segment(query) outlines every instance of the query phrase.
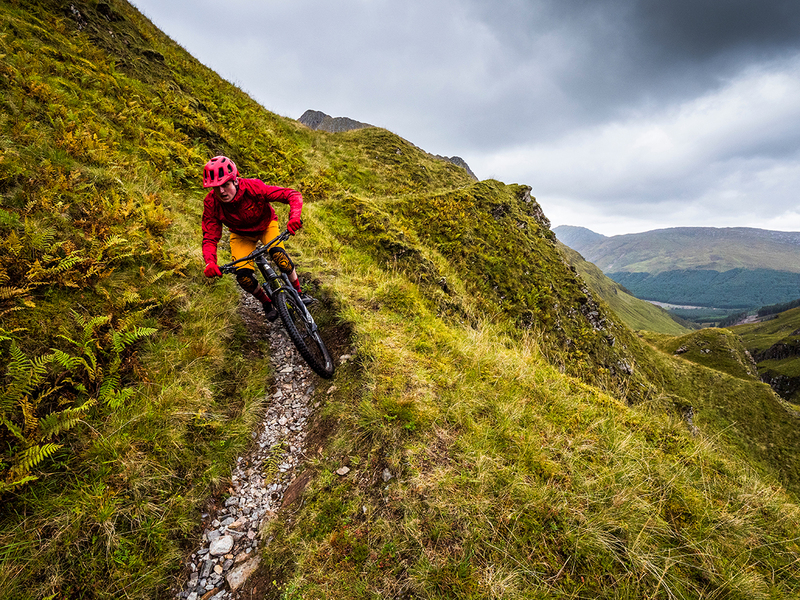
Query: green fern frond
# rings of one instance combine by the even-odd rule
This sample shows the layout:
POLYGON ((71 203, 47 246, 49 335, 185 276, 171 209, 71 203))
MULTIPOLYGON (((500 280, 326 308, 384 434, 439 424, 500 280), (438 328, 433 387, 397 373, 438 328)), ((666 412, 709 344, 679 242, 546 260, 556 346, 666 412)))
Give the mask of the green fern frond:
POLYGON ((174 275, 174 270, 168 270, 166 271, 160 271, 147 279, 147 283, 151 285, 163 278, 167 276, 174 275))
POLYGON ((15 481, 8 482, 4 482, 0 481, 0 496, 6 492, 12 491, 17 488, 32 481, 38 480, 38 477, 31 475, 27 475, 15 481))
POLYGON ((36 250, 42 251, 50 248, 56 236, 56 230, 51 227, 44 227, 39 223, 35 223, 28 219, 25 219, 25 236, 27 237, 30 247, 36 250))
POLYGON ((126 246, 130 243, 128 240, 120 235, 113 235, 105 240, 104 247, 107 248, 111 248, 115 246, 126 246))
POLYGON ((79 407, 70 408, 60 411, 51 413, 41 419, 39 423, 41 433, 40 440, 45 440, 53 437, 65 431, 72 429, 81 419, 85 417, 89 409, 97 402, 93 399, 79 407))
POLYGON ((21 429, 15 424, 8 419, 7 420, 6 415, 0 414, 0 425, 5 426, 11 434, 23 443, 26 439, 21 429))
POLYGON ((102 315, 90 318, 84 318, 76 312, 72 311, 75 318, 79 325, 83 327, 84 338, 84 343, 90 341, 96 328, 109 322, 110 321, 110 317, 106 315, 102 315))
POLYGON ((147 253, 138 252, 130 251, 132 252, 127 252, 120 254, 116 254, 110 257, 106 260, 111 261, 121 261, 127 258, 131 258, 139 256, 146 255, 147 253))
POLYGON ((26 356, 13 339, 9 349, 10 359, 7 365, 7 375, 10 379, 5 388, 0 391, 0 408, 4 411, 8 410, 7 405, 15 403, 20 401, 31 393, 35 386, 42 382, 46 374, 46 366, 51 360, 51 355, 44 355, 32 360, 26 356))
POLYGON ((112 348, 117 354, 140 339, 152 335, 158 331, 156 328, 146 327, 135 327, 128 331, 113 332, 112 337, 112 348))
POLYGON ((115 409, 121 408, 129 398, 131 398, 135 393, 134 389, 126 387, 109 395, 105 400, 105 402, 110 408, 115 409))
POLYGON ((23 431, 29 439, 38 428, 39 422, 36 416, 34 404, 27 395, 18 400, 18 405, 22 413, 24 421, 23 431))
POLYGON ((32 363, 29 359, 14 341, 9 348, 9 352, 11 356, 11 359, 8 364, 7 369, 14 377, 16 373, 20 373, 28 370, 32 367, 32 363))
POLYGON ((6 238, 4 244, 5 249, 8 251, 10 256, 19 257, 23 253, 25 246, 22 241, 17 234, 13 229, 10 234, 6 238))
POLYGON ((129 290, 122 295, 122 299, 124 304, 133 304, 137 303, 141 301, 141 297, 137 291, 133 290, 129 290))
POLYGON ((80 357, 72 356, 63 351, 56 349, 52 351, 53 362, 60 366, 67 371, 72 371, 81 365, 81 361, 80 357))
POLYGON ((24 476, 28 474, 31 469, 56 452, 63 445, 52 443, 41 444, 37 444, 26 449, 18 454, 16 463, 10 470, 18 476, 24 476))
POLYGON ((107 398, 115 393, 120 383, 120 376, 117 374, 112 374, 102 381, 98 390, 98 397, 101 402, 105 402, 107 398))
POLYGON ((74 252, 60 260, 58 265, 49 269, 48 272, 54 274, 61 274, 71 269, 82 262, 85 259, 77 253, 74 252))
POLYGON ((159 303, 152 302, 128 314, 118 320, 118 324, 117 331, 124 331, 135 327, 135 324, 142 321, 151 310, 159 306, 159 303))

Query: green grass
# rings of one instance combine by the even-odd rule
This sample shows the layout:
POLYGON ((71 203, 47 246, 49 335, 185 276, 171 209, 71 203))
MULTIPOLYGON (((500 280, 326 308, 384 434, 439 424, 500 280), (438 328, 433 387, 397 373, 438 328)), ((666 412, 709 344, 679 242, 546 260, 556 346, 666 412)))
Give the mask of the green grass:
POLYGON ((645 337, 666 353, 678 355, 685 359, 707 367, 742 379, 757 380, 758 374, 752 358, 748 356, 745 348, 740 338, 726 329, 707 328, 699 331, 680 336, 662 336, 646 335, 645 337))
POLYGON ((794 332, 800 330, 800 308, 795 308, 779 314, 777 318, 773 318, 757 323, 741 325, 731 328, 735 333, 741 337, 746 346, 753 352, 761 352, 782 341, 792 336, 794 332))
MULTIPOLYGON (((319 205, 311 213, 332 227, 307 252, 339 256, 339 268, 326 276, 354 327, 359 361, 337 376, 337 388, 320 417, 320 428, 335 427, 326 452, 307 466, 316 476, 301 508, 273 523, 266 558, 284 597, 325 598, 382 597, 408 594, 432 598, 455 597, 712 597, 723 589, 729 597, 789 596, 798 589, 797 545, 790 541, 795 516, 780 519, 780 552, 774 552, 770 540, 777 515, 798 515, 791 499, 775 487, 762 487, 756 472, 726 454, 728 441, 711 436, 692 438, 685 423, 671 410, 663 412, 665 397, 634 408, 558 372, 541 353, 546 341, 534 334, 522 337, 503 320, 459 323, 438 311, 436 301, 402 272, 385 270, 370 252, 340 242, 339 223, 330 220, 328 207, 319 205), (353 469, 344 479, 333 473, 343 464, 353 469), (756 554, 745 556, 740 548, 752 542, 756 554), (386 484, 380 475, 385 467, 394 475, 386 484), (772 579, 770 563, 780 575, 772 579)), ((703 367, 670 368, 693 391, 698 378, 710 393, 709 406, 721 401, 735 379, 703 367)), ((707 413, 705 404, 697 407, 700 426, 715 432, 723 416, 707 413)), ((731 393, 739 396, 763 385, 751 381, 731 393)))

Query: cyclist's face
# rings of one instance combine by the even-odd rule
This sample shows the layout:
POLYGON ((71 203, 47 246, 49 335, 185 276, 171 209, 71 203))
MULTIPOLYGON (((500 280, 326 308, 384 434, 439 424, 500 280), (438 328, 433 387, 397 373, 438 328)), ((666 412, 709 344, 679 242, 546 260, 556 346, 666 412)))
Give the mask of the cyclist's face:
POLYGON ((222 185, 213 187, 218 198, 223 202, 228 202, 232 201, 236 194, 237 190, 236 184, 238 183, 238 179, 234 180, 228 181, 222 185))

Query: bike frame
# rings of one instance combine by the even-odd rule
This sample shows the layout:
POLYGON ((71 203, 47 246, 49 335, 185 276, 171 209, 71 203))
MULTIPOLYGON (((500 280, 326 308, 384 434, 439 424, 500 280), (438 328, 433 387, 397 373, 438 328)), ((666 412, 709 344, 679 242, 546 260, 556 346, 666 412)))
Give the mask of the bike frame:
POLYGON ((291 338, 305 359, 318 374, 329 379, 332 375, 334 368, 330 355, 320 335, 317 324, 297 291, 283 272, 278 273, 268 263, 268 251, 276 244, 289 239, 291 233, 287 230, 246 256, 221 266, 220 271, 227 274, 236 274, 237 265, 251 261, 255 264, 265 281, 260 285, 274 305, 280 305, 278 311, 291 338), (295 324, 288 322, 291 313, 286 312, 288 303, 292 306, 291 310, 303 323, 303 327, 313 341, 312 347, 318 348, 323 355, 317 357, 306 342, 298 338, 303 336, 295 324), (276 301, 280 294, 288 294, 286 301, 276 301))
POLYGON ((282 272, 278 273, 269 264, 267 256, 270 248, 279 243, 288 240, 291 235, 288 231, 284 232, 243 258, 238 259, 220 267, 221 272, 234 274, 237 270, 236 265, 250 261, 254 262, 265 280, 262 287, 271 301, 277 293, 287 293, 295 297, 299 306, 302 306, 303 317, 316 334, 317 326, 296 290, 289 280, 287 275, 282 272))

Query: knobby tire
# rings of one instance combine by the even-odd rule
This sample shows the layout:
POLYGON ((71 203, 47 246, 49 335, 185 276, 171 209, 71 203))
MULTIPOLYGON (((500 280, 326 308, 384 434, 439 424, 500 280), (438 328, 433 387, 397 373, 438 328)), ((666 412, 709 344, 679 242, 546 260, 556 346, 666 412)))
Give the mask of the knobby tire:
POLYGON ((312 323, 306 322, 303 310, 296 304, 300 301, 286 291, 273 294, 273 301, 279 314, 290 337, 301 355, 315 373, 326 379, 333 377, 334 365, 328 350, 312 323))

